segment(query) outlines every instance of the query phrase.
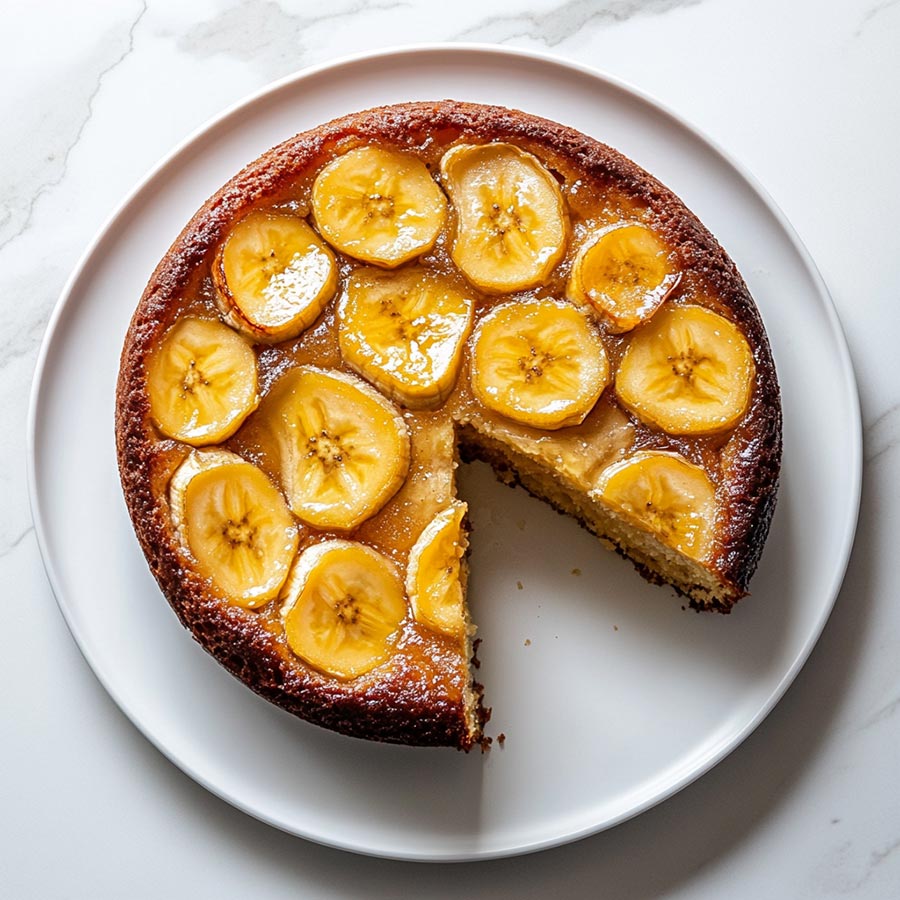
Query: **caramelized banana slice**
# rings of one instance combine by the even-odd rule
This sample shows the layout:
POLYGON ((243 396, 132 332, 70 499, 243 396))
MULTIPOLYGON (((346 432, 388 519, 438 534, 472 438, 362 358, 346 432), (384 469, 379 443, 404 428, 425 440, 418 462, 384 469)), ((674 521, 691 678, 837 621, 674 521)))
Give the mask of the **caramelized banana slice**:
POLYGON ((467 509, 466 503, 454 501, 450 506, 440 511, 423 530, 410 552, 406 578, 406 589, 415 617, 432 629, 457 637, 466 633, 463 592, 460 576, 461 562, 468 544, 462 525, 467 509))
POLYGON ((552 300, 512 301, 497 307, 482 320, 474 334, 471 364, 471 384, 476 397, 490 409, 518 422, 538 428, 553 429, 581 423, 596 403, 609 379, 609 364, 603 345, 583 314, 570 304, 552 300))
POLYGON ((319 231, 332 246, 357 259, 387 268, 394 268, 430 250, 444 225, 447 209, 446 199, 423 163, 411 155, 370 147, 362 147, 350 151, 328 163, 315 179, 312 195, 313 214, 319 231))
POLYGON ((708 557, 712 544, 716 511, 715 488, 704 470, 673 453, 641 451, 623 461, 610 466, 602 475, 594 495, 598 495, 636 524, 653 532, 665 543, 695 560, 702 561, 708 557))
POLYGON ((293 338, 313 324, 335 292, 338 283, 337 268, 332 253, 305 221, 297 216, 257 211, 239 222, 219 250, 212 271, 217 303, 224 318, 231 326, 256 341, 273 343, 293 338))
POLYGON ((727 319, 699 306, 684 306, 662 310, 636 332, 621 361, 616 378, 616 392, 624 404, 642 420, 673 434, 703 434, 723 431, 734 426, 747 409, 755 373, 752 351, 742 333, 727 319))
POLYGON ((568 217, 559 184, 535 156, 507 142, 482 145, 457 145, 446 152, 440 163, 445 186, 457 213, 457 227, 452 252, 454 262, 474 285, 490 292, 511 292, 541 284, 565 254, 568 231, 568 217))
POLYGON ((227 326, 217 321, 188 317, 181 320, 169 330, 147 363, 147 378, 151 415, 162 432, 169 437, 197 446, 219 443, 231 436, 258 404, 256 356, 248 343, 227 326))
POLYGON ((618 333, 629 331, 652 316, 677 285, 682 275, 674 268, 667 248, 655 234, 644 225, 634 223, 614 226, 602 232, 583 246, 577 254, 567 286, 567 294, 574 302, 590 304, 611 332, 618 333))
POLYGON ((455 290, 447 279, 418 266, 390 273, 372 269, 360 269, 353 273, 339 308, 339 337, 342 356, 351 367, 376 385, 395 401, 411 409, 434 408, 445 401, 453 389, 461 363, 463 346, 471 331, 474 301, 455 290))
POLYGON ((260 469, 233 453, 221 450, 194 450, 176 471, 170 483, 170 507, 174 530, 196 561, 198 571, 215 585, 230 602, 248 608, 260 607, 275 597, 285 581, 298 546, 297 527, 281 494, 260 469))
POLYGON ((394 563, 378 552, 362 544, 343 540, 330 540, 307 549, 300 555, 289 580, 281 613, 287 641, 293 653, 321 672, 343 679, 351 679, 367 673, 390 657, 398 630, 407 613, 402 581, 394 563))
POLYGON ((290 373, 277 386, 279 400, 275 415, 281 462, 282 483, 292 511, 304 522, 322 530, 350 531, 380 510, 405 481, 410 459, 410 438, 404 419, 392 404, 359 378, 336 371, 328 371, 302 365, 290 373))

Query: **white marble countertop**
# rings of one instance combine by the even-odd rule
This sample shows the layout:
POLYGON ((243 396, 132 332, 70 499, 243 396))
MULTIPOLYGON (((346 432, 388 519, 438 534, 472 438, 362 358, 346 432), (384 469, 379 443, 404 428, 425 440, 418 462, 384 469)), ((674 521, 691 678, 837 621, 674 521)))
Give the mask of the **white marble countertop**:
POLYGON ((489 896, 498 897, 888 898, 900 892, 900 655, 896 651, 900 615, 895 578, 900 537, 900 369, 896 349, 900 331, 900 244, 896 223, 900 205, 900 4, 895 0, 853 0, 824 6, 819 0, 536 0, 487 4, 464 0, 453 3, 266 0, 232 2, 13 2, 4 5, 0 148, 0 483, 0 574, 4 588, 3 715, 0 731, 0 894, 8 898, 304 897, 489 896), (31 379, 43 331, 67 275, 110 211, 155 162, 212 115, 273 79, 344 54, 404 43, 463 40, 541 49, 603 69, 646 90, 701 128, 753 171, 791 220, 826 278, 846 332, 861 392, 866 462, 859 527, 846 581, 822 638, 798 679, 763 725, 718 767, 672 799, 617 828, 568 846, 521 858, 479 864, 423 865, 369 859, 318 846, 270 829, 207 793, 159 754, 124 717, 96 680, 66 628, 47 583, 31 523, 26 482, 25 424, 31 379))

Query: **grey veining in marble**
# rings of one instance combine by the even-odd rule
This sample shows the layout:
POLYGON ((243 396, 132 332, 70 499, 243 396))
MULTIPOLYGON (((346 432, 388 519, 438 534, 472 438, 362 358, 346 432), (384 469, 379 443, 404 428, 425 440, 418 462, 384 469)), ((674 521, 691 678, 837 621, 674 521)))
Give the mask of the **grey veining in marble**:
POLYGON ((474 39, 504 43, 515 39, 528 38, 553 48, 581 32, 587 27, 620 23, 639 15, 666 13, 676 8, 697 5, 704 0, 606 0, 599 2, 592 0, 566 0, 566 2, 543 11, 529 10, 501 15, 490 15, 475 25, 454 34, 455 39, 474 39))
POLYGON ((34 526, 28 526, 22 533, 15 537, 8 543, 0 545, 0 558, 5 556, 17 548, 34 530, 34 526))
POLYGON ((312 3, 301 7, 302 12, 291 12, 274 0, 249 0, 242 3, 224 8, 212 17, 195 25, 178 40, 178 48, 201 58, 224 54, 249 63, 260 70, 267 78, 272 79, 291 73, 309 62, 309 50, 321 37, 323 31, 340 29, 341 23, 361 14, 375 12, 381 13, 409 9, 409 2, 327 3, 314 12, 312 3))
POLYGON ((875 711, 872 715, 865 719, 860 727, 863 729, 868 728, 885 720, 893 716, 900 706, 900 696, 895 696, 887 703, 875 711))
POLYGON ((66 174, 70 155, 81 139, 91 119, 95 100, 107 76, 133 52, 136 29, 147 11, 147 3, 142 0, 135 16, 128 25, 116 24, 98 40, 92 63, 68 75, 62 101, 48 109, 43 106, 37 128, 29 134, 33 152, 27 156, 17 154, 17 160, 36 160, 37 164, 25 172, 6 165, 0 177, 0 195, 2 199, 0 210, 0 252, 28 229, 32 222, 36 205, 47 192, 61 183, 66 174))
POLYGON ((858 27, 855 32, 855 36, 859 36, 865 28, 887 10, 897 5, 900 0, 882 0, 865 11, 858 27))
POLYGON ((893 450, 900 439, 900 403, 894 403, 879 415, 865 428, 866 444, 866 462, 871 464, 887 453, 893 450))

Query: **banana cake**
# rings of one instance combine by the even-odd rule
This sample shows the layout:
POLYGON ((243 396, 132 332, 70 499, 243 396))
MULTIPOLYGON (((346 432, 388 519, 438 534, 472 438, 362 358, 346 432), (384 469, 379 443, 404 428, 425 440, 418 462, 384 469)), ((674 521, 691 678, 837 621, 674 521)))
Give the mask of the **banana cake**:
POLYGON ((229 181, 191 219, 152 274, 125 339, 116 398, 116 436, 121 481, 137 537, 165 597, 202 646, 258 694, 310 722, 359 738, 468 749, 482 740, 485 712, 472 669, 475 627, 466 604, 467 505, 457 494, 454 475, 459 458, 487 460, 504 482, 516 483, 576 519, 653 581, 670 585, 698 610, 728 612, 746 592, 766 538, 775 502, 781 455, 781 407, 773 360, 759 313, 734 264, 705 227, 669 189, 618 152, 572 129, 516 110, 445 101, 394 105, 350 115, 300 134, 264 154, 229 181))

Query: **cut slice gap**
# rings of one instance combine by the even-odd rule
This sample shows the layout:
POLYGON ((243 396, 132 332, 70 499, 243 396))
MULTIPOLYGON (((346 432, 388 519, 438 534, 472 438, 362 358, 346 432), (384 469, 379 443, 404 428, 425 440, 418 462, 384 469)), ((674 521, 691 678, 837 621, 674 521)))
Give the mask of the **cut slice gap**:
MULTIPOLYGON (((520 485, 529 493, 561 513, 573 518, 605 546, 631 561, 640 575, 652 583, 670 585, 678 593, 688 598, 692 607, 727 613, 744 592, 725 584, 704 566, 664 543, 651 533, 627 520, 601 500, 592 497, 570 478, 468 423, 457 422, 456 429, 458 451, 465 462, 480 460, 490 465, 499 481, 510 486, 520 485)), ((474 638, 477 626, 472 622, 467 590, 468 563, 464 557, 460 570, 464 612, 467 624, 466 651, 470 664, 465 705, 470 734, 485 747, 490 742, 481 732, 490 711, 482 705, 481 686, 477 683, 474 638)), ((471 549, 471 531, 465 521, 463 525, 471 549)), ((458 496, 455 478, 453 495, 458 496)))
POLYGON ((510 485, 519 484, 535 497, 546 502, 558 511, 572 517, 584 528, 598 537, 603 544, 631 561, 642 576, 653 583, 668 583, 680 594, 689 598, 692 606, 728 612, 744 592, 724 583, 704 566, 665 544, 651 533, 630 523, 600 500, 594 498, 564 476, 489 435, 482 433, 470 424, 462 423, 458 425, 458 439, 462 457, 466 461, 478 459, 490 464, 500 481, 510 485))

